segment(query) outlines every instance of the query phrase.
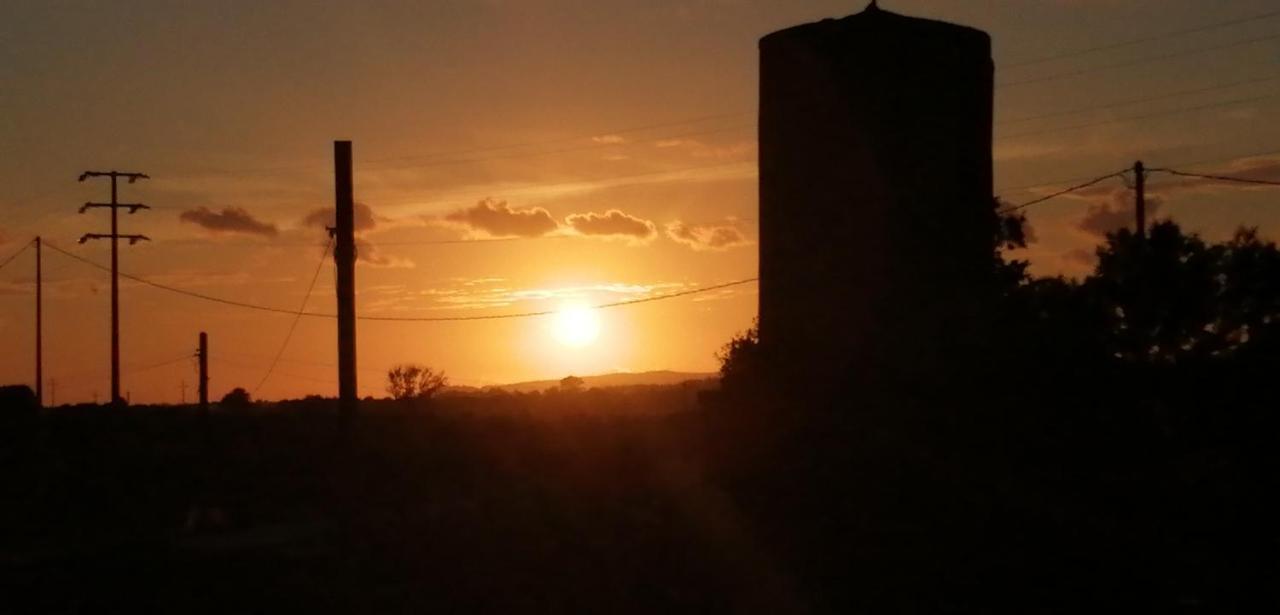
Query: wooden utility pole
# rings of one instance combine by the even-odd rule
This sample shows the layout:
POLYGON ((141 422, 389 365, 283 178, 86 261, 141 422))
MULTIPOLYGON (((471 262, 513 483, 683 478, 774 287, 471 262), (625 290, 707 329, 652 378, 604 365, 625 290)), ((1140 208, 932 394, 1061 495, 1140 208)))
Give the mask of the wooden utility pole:
POLYGON ((41 239, 38 235, 34 241, 35 249, 36 277, 35 334, 35 376, 37 404, 40 408, 44 406, 43 387, 42 336, 42 272, 41 249, 41 239))
POLYGON ((150 179, 146 174, 131 172, 113 172, 86 171, 80 175, 79 181, 94 177, 109 177, 111 181, 111 203, 86 203, 79 209, 82 214, 92 208, 109 208, 111 212, 111 230, 110 234, 89 233, 82 236, 78 242, 82 244, 91 239, 111 239, 111 267, 112 271, 111 290, 111 405, 120 405, 122 401, 120 395, 119 326, 118 277, 118 239, 127 239, 131 245, 150 239, 142 235, 119 235, 118 230, 118 209, 127 208, 130 215, 141 209, 150 209, 146 205, 118 203, 117 180, 122 177, 133 183, 139 179, 150 179))
POLYGON ((208 372, 208 342, 207 333, 200 332, 197 352, 199 376, 198 377, 198 387, 199 409, 202 414, 208 412, 208 385, 209 381, 208 372))
POLYGON ((1141 240, 1145 238, 1146 227, 1145 214, 1145 184, 1146 172, 1142 161, 1135 161, 1133 169, 1135 180, 1135 236, 1141 240))
POLYGON ((334 141, 335 210, 335 226, 332 230, 336 237, 334 252, 336 268, 336 282, 338 330, 339 411, 345 422, 354 414, 357 400, 356 336, 354 283, 355 277, 354 212, 352 153, 352 145, 350 141, 334 141))

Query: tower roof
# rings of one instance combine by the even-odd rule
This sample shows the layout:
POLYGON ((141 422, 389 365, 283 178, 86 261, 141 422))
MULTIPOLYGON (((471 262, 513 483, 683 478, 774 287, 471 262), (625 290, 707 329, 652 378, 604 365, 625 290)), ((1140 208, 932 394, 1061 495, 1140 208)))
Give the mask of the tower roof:
MULTIPOLYGON (((761 44, 770 44, 787 40, 838 37, 850 37, 880 39, 905 42, 915 39, 961 39, 962 43, 990 45, 989 34, 978 29, 942 21, 908 16, 882 9, 873 0, 863 11, 841 18, 829 18, 780 30, 767 35, 761 39, 761 44)), ((894 52, 894 48, 886 48, 886 53, 894 52)))

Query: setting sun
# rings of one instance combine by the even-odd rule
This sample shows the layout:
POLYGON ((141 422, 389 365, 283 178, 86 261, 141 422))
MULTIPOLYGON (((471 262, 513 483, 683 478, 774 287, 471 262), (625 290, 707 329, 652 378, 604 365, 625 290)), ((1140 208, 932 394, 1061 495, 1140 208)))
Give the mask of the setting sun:
POLYGON ((580 348, 592 344, 599 336, 601 327, 599 318, 594 309, 583 306, 569 306, 557 313, 552 328, 552 332, 556 340, 567 347, 580 348))

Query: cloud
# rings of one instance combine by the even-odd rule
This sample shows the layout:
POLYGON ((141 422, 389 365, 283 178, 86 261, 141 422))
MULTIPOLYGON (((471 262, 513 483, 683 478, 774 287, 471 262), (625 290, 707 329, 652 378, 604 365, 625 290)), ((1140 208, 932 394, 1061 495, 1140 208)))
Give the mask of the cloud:
MULTIPOLYGON (((364 203, 358 202, 354 204, 354 232, 360 233, 372 230, 377 227, 378 223, 386 220, 375 215, 371 207, 364 203)), ((314 210, 303 219, 303 225, 308 227, 327 228, 335 226, 335 211, 331 206, 314 210)))
POLYGON ((594 136, 591 138, 593 142, 601 144, 619 144, 626 143, 626 139, 618 135, 609 134, 611 135, 604 135, 594 136))
MULTIPOLYGON (((355 241, 357 263, 380 268, 413 268, 416 264, 411 260, 383 253, 370 241, 360 236, 375 229, 388 220, 375 214, 371 207, 364 203, 358 202, 354 204, 353 219, 354 233, 357 237, 355 241)), ((333 208, 321 208, 312 211, 302 221, 303 226, 323 229, 335 226, 335 213, 333 208)))
POLYGON ((572 214, 566 217, 565 221, 567 225, 580 234, 592 236, 620 236, 630 238, 637 241, 644 241, 654 238, 657 233, 656 226, 653 222, 630 215, 616 209, 611 209, 603 214, 591 212, 580 214, 572 214))
POLYGON ((734 225, 702 225, 688 224, 677 220, 666 225, 666 233, 669 238, 699 251, 709 250, 714 251, 721 251, 745 245, 750 243, 742 233, 734 225))
POLYGON ((356 247, 357 263, 361 263, 378 268, 412 268, 416 265, 412 260, 392 255, 388 255, 380 251, 369 241, 362 239, 356 239, 355 245, 356 247))
POLYGON ((200 207, 192 210, 183 211, 179 216, 180 221, 192 223, 214 233, 233 233, 271 237, 278 235, 278 228, 273 224, 258 220, 243 208, 231 207, 225 208, 218 212, 205 207, 200 207))
MULTIPOLYGON (((1109 198, 1092 203, 1081 220, 1077 224, 1077 228, 1091 235, 1100 237, 1123 228, 1133 228, 1136 217, 1132 194, 1128 189, 1117 189, 1112 191, 1109 198)), ((1146 217, 1148 221, 1154 220, 1156 214, 1164 203, 1163 197, 1149 193, 1146 197, 1146 217)))
POLYGON ((482 231, 493 237, 536 237, 545 235, 558 229, 559 225, 546 209, 539 207, 524 209, 512 209, 506 202, 487 198, 472 207, 456 211, 445 216, 447 221, 463 224, 474 230, 482 231))
POLYGON ((653 143, 656 148, 668 149, 677 148, 696 158, 727 159, 741 158, 754 153, 758 147, 754 140, 736 142, 723 145, 713 145, 696 139, 676 138, 660 140, 653 143))

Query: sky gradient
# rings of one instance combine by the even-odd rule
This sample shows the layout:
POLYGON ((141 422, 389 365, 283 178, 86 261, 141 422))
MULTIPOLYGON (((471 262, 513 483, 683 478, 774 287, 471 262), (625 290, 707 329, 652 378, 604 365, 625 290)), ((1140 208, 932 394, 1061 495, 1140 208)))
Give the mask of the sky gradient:
MULTIPOLYGON (((513 313, 628 300, 755 276, 757 38, 779 28, 862 10, 863 1, 760 2, 741 0, 598 2, 458 2, 10 2, 0 18, 0 259, 38 234, 52 244, 99 263, 110 260, 105 242, 76 246, 80 234, 109 230, 105 210, 77 214, 79 204, 109 198, 106 181, 74 181, 83 170, 143 171, 154 179, 121 187, 121 201, 142 201, 155 209, 120 218, 122 232, 147 234, 153 242, 121 249, 121 270, 165 284, 231 300, 297 310, 320 261, 333 199, 331 149, 335 138, 354 141, 360 251, 358 312, 374 316, 451 316, 513 313)), ((1015 205, 1143 160, 1149 165, 1280 179, 1280 13, 1266 0, 937 2, 886 0, 882 8, 975 26, 992 34, 997 71, 995 172, 998 196, 1015 205)), ((744 287, 600 311, 601 339, 579 348, 557 343, 548 318, 432 323, 361 322, 359 332, 360 393, 382 396, 387 367, 407 360, 443 368, 455 384, 474 385, 624 370, 715 370, 715 351, 756 315, 755 287, 744 287)), ((213 397, 240 385, 267 399, 336 393, 334 321, 303 317, 271 378, 258 387, 289 329, 291 316, 245 310, 121 281, 123 386, 136 404, 194 397, 193 351, 198 331, 210 332, 213 397)), ((108 276, 46 249, 45 374, 61 403, 107 398, 108 276)), ((1123 183, 1116 181, 1027 209, 1036 242, 1021 254, 1040 275, 1087 272, 1099 234, 1128 220, 1123 183)), ((1152 176, 1154 213, 1218 240, 1243 223, 1274 239, 1280 232, 1275 191, 1152 176)), ((32 260, 29 251, 0 271, 0 383, 32 381, 32 260)), ((327 258, 306 308, 334 312, 332 260, 327 258)))

